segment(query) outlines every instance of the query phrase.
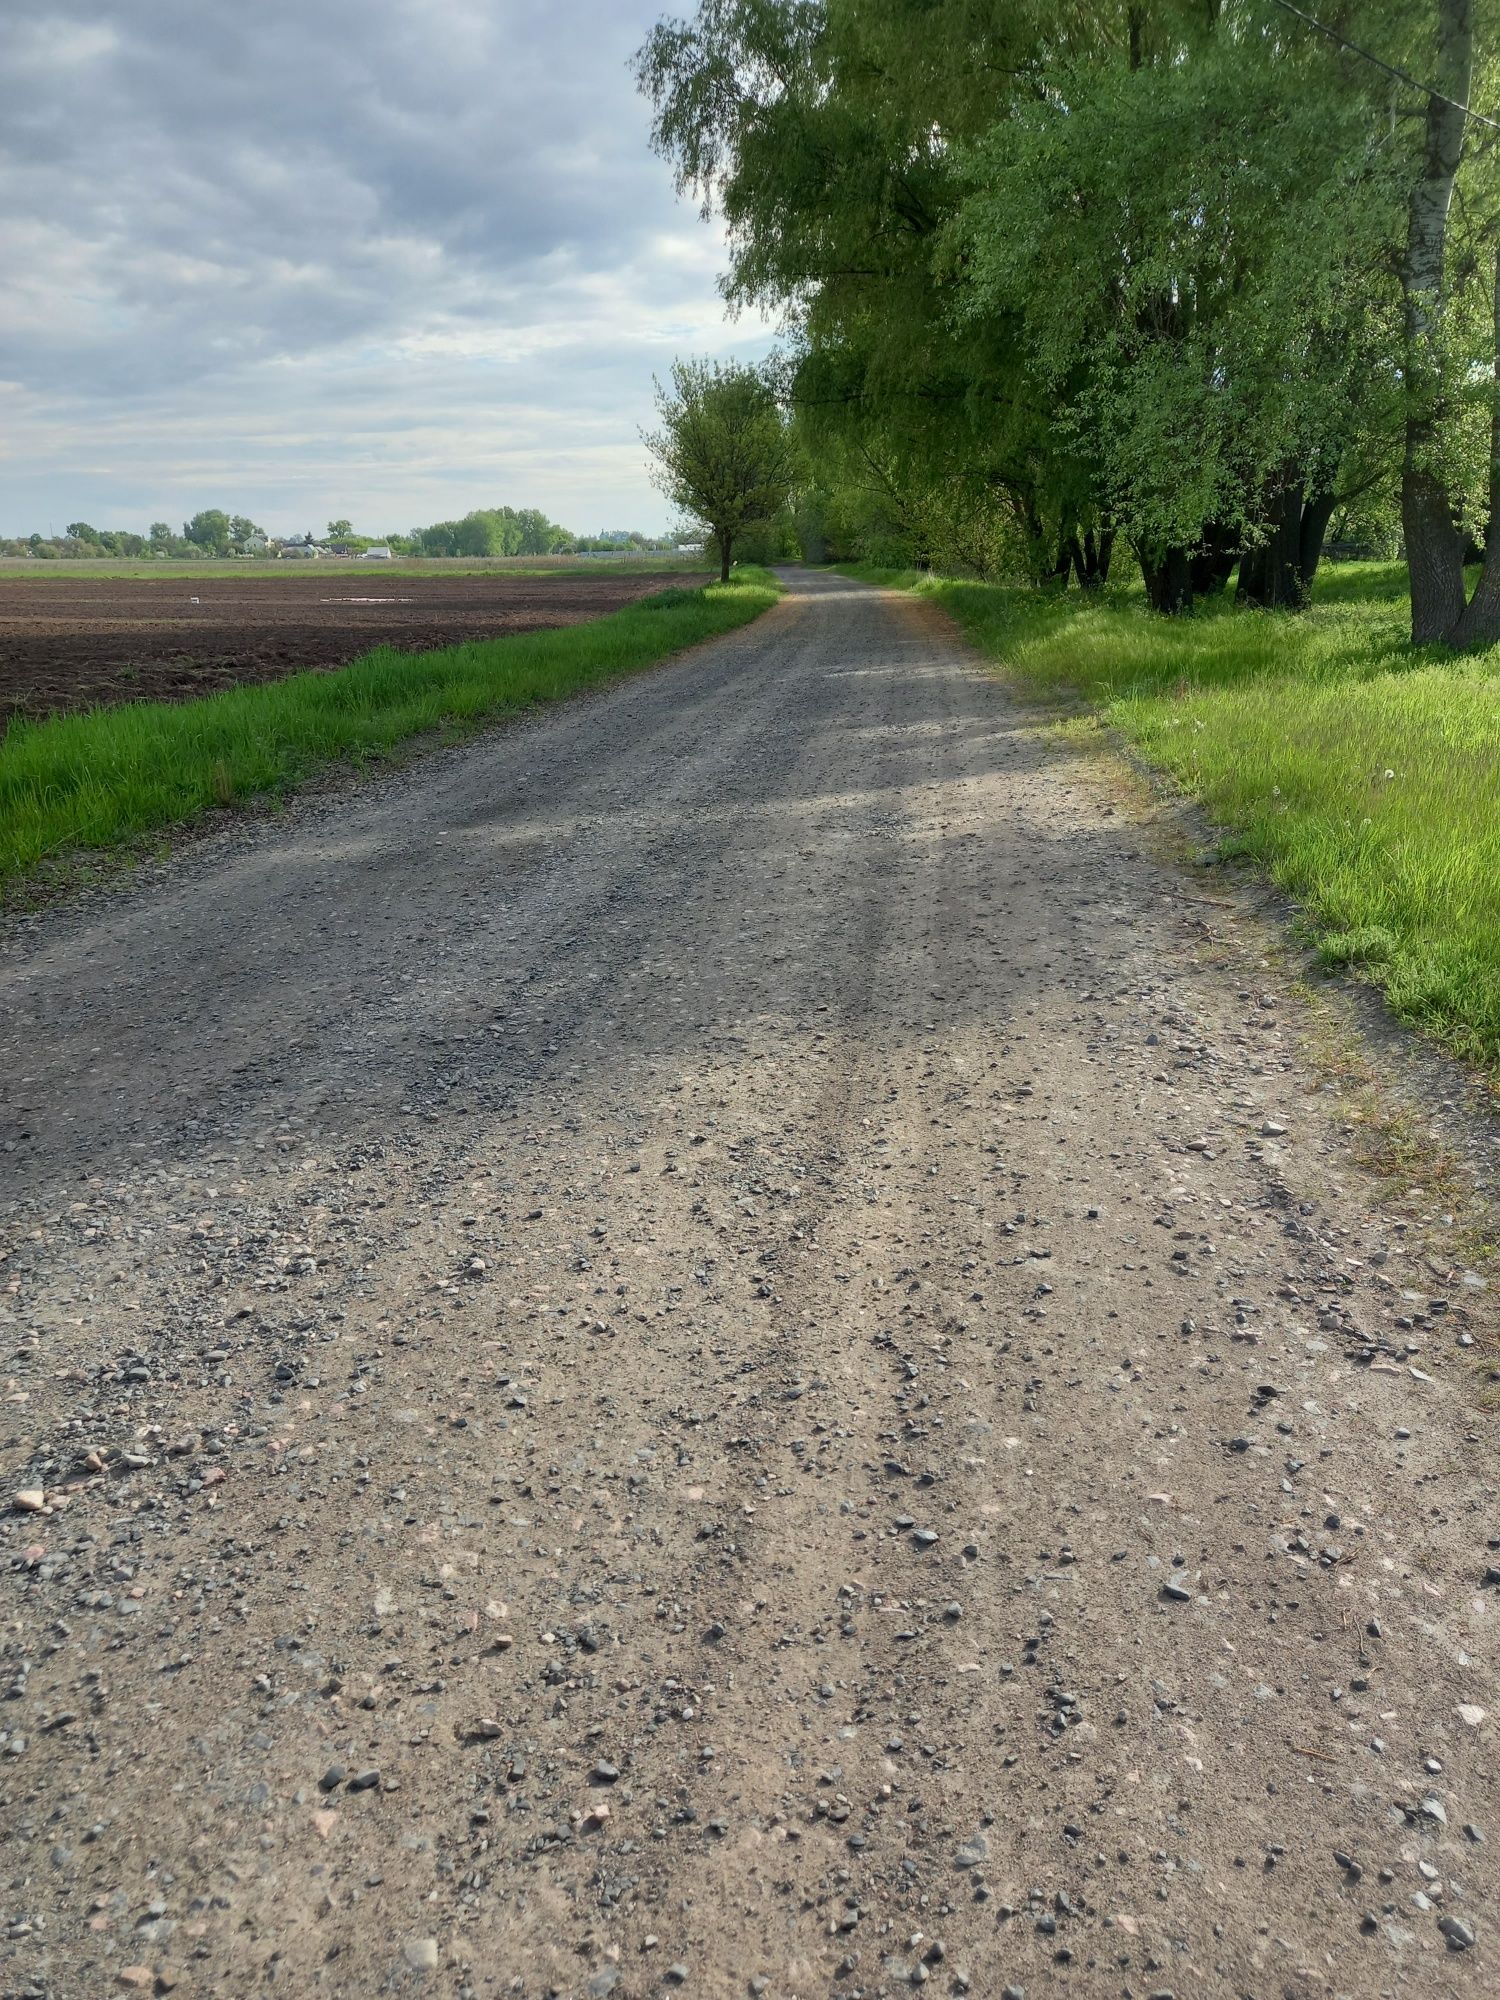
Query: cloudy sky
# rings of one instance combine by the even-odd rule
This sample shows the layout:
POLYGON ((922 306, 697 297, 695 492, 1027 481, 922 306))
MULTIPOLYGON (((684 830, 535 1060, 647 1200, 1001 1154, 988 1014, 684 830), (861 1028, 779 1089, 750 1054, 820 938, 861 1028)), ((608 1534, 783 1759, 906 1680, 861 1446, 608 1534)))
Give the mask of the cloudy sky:
POLYGON ((346 514, 367 532, 393 531, 486 504, 538 505, 574 529, 666 525, 670 511, 649 483, 637 429, 650 415, 650 384, 677 353, 761 355, 771 342, 761 321, 727 319, 715 288, 721 245, 647 148, 648 115, 625 64, 659 13, 690 11, 680 0, 260 0, 216 6, 197 0, 49 0, 6 29, 0 93, 0 533, 60 530, 70 520, 138 529, 215 504, 248 513, 273 532, 297 532, 346 514))

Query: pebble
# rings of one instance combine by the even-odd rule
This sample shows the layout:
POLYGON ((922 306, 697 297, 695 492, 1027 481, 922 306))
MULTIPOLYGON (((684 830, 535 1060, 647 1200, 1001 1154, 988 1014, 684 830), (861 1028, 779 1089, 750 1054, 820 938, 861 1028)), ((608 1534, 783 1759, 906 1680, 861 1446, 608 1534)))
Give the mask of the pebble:
POLYGON ((22 1489, 13 1495, 13 1505, 16 1510, 22 1512, 41 1512, 46 1508, 45 1490, 38 1489, 22 1489))
POLYGON ((412 1969, 419 1970, 437 1969, 438 1961, 438 1944, 436 1938, 410 1938, 403 1947, 405 1961, 412 1969))
POLYGON ((1446 1915, 1439 1920, 1438 1928, 1446 1940, 1450 1950, 1463 1951, 1472 1947, 1476 1941, 1476 1934, 1472 1926, 1465 1921, 1453 1915, 1446 1915))

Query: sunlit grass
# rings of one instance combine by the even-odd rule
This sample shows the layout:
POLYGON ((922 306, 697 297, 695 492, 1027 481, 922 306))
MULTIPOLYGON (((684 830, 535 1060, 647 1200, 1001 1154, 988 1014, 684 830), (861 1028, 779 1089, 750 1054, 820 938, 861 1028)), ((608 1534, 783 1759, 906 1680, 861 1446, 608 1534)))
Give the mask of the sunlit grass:
POLYGON ((193 819, 212 807, 289 790, 335 760, 358 762, 387 754, 406 739, 550 701, 645 667, 683 648, 730 631, 770 607, 779 592, 768 572, 745 568, 727 585, 668 590, 592 622, 414 654, 379 648, 333 673, 308 673, 182 702, 141 702, 13 725, 0 744, 0 884, 14 882, 47 858, 79 850, 109 848, 193 819))
POLYGON ((1303 908, 1326 964, 1358 966, 1383 987, 1394 1010, 1493 1070, 1500 1071, 1500 647, 1466 658, 1408 645, 1404 571, 1397 565, 1360 564, 1323 572, 1311 610, 1300 615, 1236 611, 1227 600, 1180 621, 1151 618, 1123 592, 1097 601, 907 575, 881 577, 932 596, 953 614, 976 644, 1032 690, 1080 693, 1206 810, 1226 835, 1225 849, 1253 858, 1303 908))

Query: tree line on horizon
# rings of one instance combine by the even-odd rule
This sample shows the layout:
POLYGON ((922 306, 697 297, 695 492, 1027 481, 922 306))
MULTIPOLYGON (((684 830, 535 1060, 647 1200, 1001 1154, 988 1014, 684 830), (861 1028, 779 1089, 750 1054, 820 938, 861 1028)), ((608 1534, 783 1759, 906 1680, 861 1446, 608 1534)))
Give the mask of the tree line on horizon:
MULTIPOLYGON (((1341 0, 1332 28, 1279 0, 1107 0, 1083 9, 1022 0, 705 0, 689 19, 662 19, 635 58, 638 81, 654 109, 653 143, 728 233, 727 301, 783 317, 791 333, 778 361, 664 391, 663 414, 747 401, 728 377, 756 378, 785 415, 795 456, 782 503, 756 530, 814 550, 1098 589, 1128 551, 1154 609, 1172 614, 1227 588, 1249 606, 1300 609, 1329 539, 1408 558, 1414 638, 1470 646, 1500 639, 1500 84, 1494 0, 1341 0), (1471 596, 1464 564, 1484 559, 1471 596)), ((682 426, 674 421, 648 439, 658 459, 682 426)))
POLYGON ((656 550, 675 546, 674 540, 631 531, 581 537, 553 522, 538 509, 502 507, 474 510, 461 518, 380 536, 359 535, 348 519, 330 520, 322 537, 311 533, 273 539, 249 517, 217 509, 200 510, 175 533, 167 521, 154 522, 145 536, 132 531, 100 529, 83 520, 68 523, 63 536, 0 538, 0 555, 46 559, 217 559, 274 555, 288 547, 315 547, 358 554, 371 546, 388 546, 395 555, 421 557, 488 557, 594 553, 623 549, 656 550))

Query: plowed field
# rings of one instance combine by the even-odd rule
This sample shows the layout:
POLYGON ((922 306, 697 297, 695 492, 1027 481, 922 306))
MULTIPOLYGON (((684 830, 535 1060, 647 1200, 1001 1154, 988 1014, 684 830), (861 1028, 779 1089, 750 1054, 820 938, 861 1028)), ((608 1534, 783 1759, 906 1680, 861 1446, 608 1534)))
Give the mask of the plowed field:
POLYGON ((335 669, 379 644, 415 651, 590 620, 687 578, 662 574, 411 575, 351 565, 245 577, 0 579, 0 729, 15 715, 33 716, 139 699, 184 699, 241 684, 274 680, 305 669, 335 669))

